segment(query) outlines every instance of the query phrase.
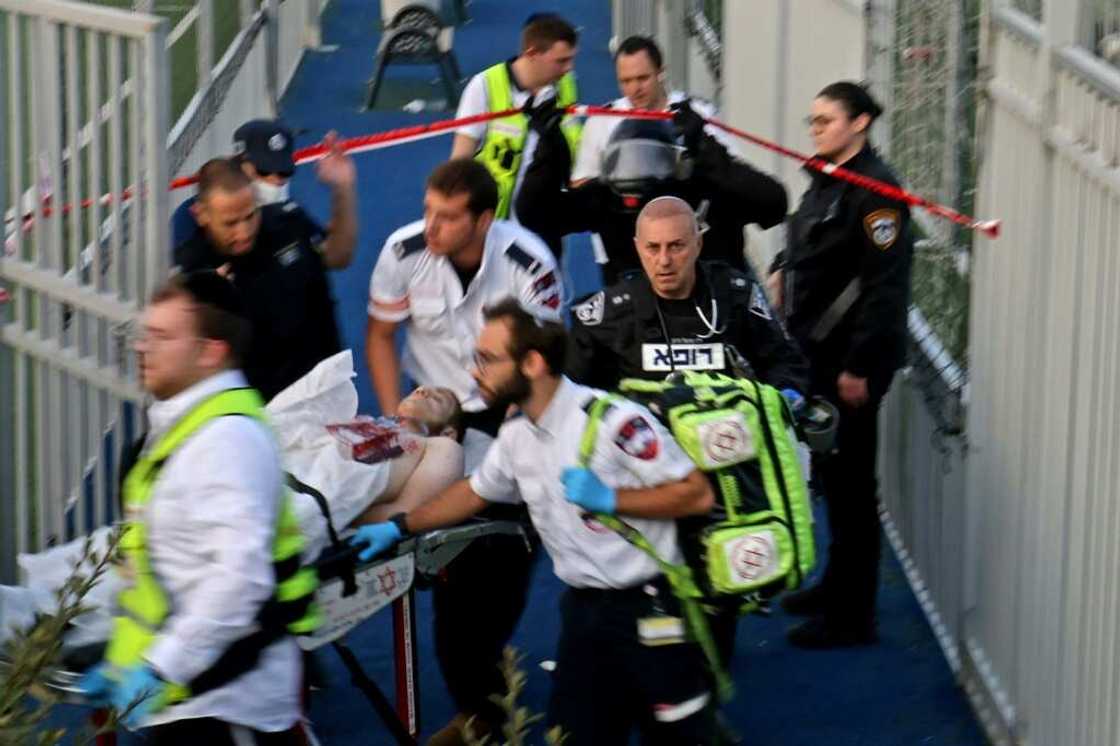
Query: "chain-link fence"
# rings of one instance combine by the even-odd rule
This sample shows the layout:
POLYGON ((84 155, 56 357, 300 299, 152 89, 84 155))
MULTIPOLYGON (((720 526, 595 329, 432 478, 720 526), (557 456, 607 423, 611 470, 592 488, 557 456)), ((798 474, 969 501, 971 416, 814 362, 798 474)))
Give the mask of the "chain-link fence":
MULTIPOLYGON (((882 72, 873 92, 888 104, 884 147, 905 185, 919 194, 971 213, 975 199, 977 154, 975 144, 980 0, 890 0, 873 4, 869 20, 871 67, 882 72)), ((959 431, 958 403, 945 403, 944 396, 960 394, 967 374, 970 234, 916 209, 915 228, 919 238, 913 273, 913 300, 923 320, 921 338, 913 339, 911 365, 919 370, 919 383, 935 399, 930 406, 945 431, 959 431), (929 356, 924 337, 937 339, 938 355, 929 356), (933 385, 934 378, 949 379, 933 385)))

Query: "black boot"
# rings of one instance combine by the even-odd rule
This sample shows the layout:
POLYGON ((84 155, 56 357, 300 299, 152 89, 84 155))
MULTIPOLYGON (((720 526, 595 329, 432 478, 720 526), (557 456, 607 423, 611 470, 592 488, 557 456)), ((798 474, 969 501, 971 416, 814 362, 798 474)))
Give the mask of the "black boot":
POLYGON ((814 616, 806 621, 790 629, 786 636, 790 644, 801 649, 818 650, 867 645, 876 643, 878 639, 874 623, 851 624, 832 621, 823 616, 814 616))
POLYGON ((816 585, 784 595, 781 599, 781 606, 787 613, 797 616, 813 616, 825 613, 826 609, 826 591, 822 583, 817 583, 816 585))

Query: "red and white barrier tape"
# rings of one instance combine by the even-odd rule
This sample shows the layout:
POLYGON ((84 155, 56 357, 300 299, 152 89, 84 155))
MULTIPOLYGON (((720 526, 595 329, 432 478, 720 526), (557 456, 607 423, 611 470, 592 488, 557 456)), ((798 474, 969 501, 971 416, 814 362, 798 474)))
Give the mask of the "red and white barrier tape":
MULTIPOLYGON (((901 188, 851 171, 816 157, 805 155, 712 118, 706 120, 710 125, 763 148, 801 162, 811 168, 875 193, 927 211, 932 214, 993 238, 998 237, 1001 224, 1000 220, 980 220, 901 188)), ((341 140, 338 145, 347 153, 359 153, 437 136, 461 127, 507 117, 520 113, 518 108, 455 119, 444 120, 341 140)), ((586 105, 568 106, 569 113, 581 116, 612 116, 656 120, 672 120, 673 112, 617 109, 586 105)), ((294 155, 297 165, 314 162, 326 156, 329 149, 322 143, 295 151, 294 155)), ((169 189, 174 190, 197 183, 197 174, 172 180, 169 189)), ((112 204, 113 196, 106 194, 96 201, 103 205, 112 204)), ((34 215, 24 214, 24 231, 29 227, 34 215)), ((49 199, 44 200, 43 216, 51 215, 49 199)), ((88 198, 79 204, 83 209, 91 206, 94 201, 88 198)), ((120 196, 126 202, 133 194, 127 188, 120 196)), ((63 205, 63 214, 73 209, 71 205, 63 205)), ((6 222, 13 222, 15 218, 8 218, 6 222)))

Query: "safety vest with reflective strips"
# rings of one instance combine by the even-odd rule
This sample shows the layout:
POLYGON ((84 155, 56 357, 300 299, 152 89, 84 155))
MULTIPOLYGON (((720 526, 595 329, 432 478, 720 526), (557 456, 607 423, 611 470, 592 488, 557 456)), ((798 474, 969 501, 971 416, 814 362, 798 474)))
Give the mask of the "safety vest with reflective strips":
MULTIPOLYGON (((265 424, 265 415, 260 395, 251 388, 225 390, 206 399, 183 416, 151 448, 147 448, 125 478, 123 489, 126 521, 118 550, 121 570, 127 585, 118 593, 112 631, 105 658, 117 673, 140 663, 169 615, 169 599, 153 573, 148 545, 148 527, 140 517, 150 500, 162 466, 173 453, 201 428, 214 419, 225 416, 247 416, 265 424)), ((301 554, 304 542, 288 493, 284 487, 272 550, 276 584, 273 596, 265 605, 258 617, 261 627, 276 632, 273 636, 254 634, 234 644, 238 654, 229 651, 209 670, 191 682, 169 684, 163 704, 170 704, 219 686, 252 667, 260 650, 285 633, 306 635, 319 625, 319 612, 312 600, 319 581, 315 569, 301 566, 301 554), (244 663, 246 647, 253 649, 248 668, 244 663), (231 658, 242 661, 239 669, 229 665, 231 658), (224 666, 229 670, 223 673, 214 669, 224 666)))
MULTIPOLYGON (((490 122, 481 148, 475 157, 488 168, 498 185, 499 202, 495 217, 503 219, 509 216, 513 194, 528 133, 528 118, 523 114, 519 113, 490 122)), ((501 62, 483 71, 489 111, 494 112, 507 110, 513 108, 513 88, 506 62, 501 62)), ((556 101, 559 106, 568 106, 576 103, 578 94, 574 75, 568 72, 556 84, 556 101)), ((578 151, 582 127, 576 117, 569 115, 564 117, 561 127, 574 158, 578 151)))

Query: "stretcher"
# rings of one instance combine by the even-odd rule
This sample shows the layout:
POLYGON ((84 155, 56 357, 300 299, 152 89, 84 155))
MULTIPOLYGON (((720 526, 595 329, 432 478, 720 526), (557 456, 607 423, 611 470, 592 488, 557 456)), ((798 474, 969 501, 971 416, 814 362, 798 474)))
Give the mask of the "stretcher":
MULTIPOLYGON (((331 544, 314 564, 319 570, 321 582, 316 596, 325 620, 315 634, 297 639, 301 648, 307 652, 329 645, 336 651, 351 676, 351 682, 360 690, 398 744, 415 744, 421 727, 415 593, 435 581, 442 570, 475 540, 498 535, 521 536, 529 550, 534 537, 529 522, 472 520, 461 526, 437 530, 404 540, 387 553, 367 563, 356 558, 362 547, 352 547, 332 531, 331 544), (343 639, 348 632, 390 605, 393 616, 395 663, 395 704, 370 678, 343 639)), ((63 695, 65 701, 78 704, 84 703, 78 684, 84 672, 102 660, 104 643, 67 646, 64 641, 61 666, 50 674, 47 685, 63 695)), ((113 746, 116 738, 111 734, 98 737, 97 746, 113 746)), ((104 712, 94 712, 93 723, 104 722, 104 712)), ((0 670, 8 663, 0 659, 0 670)))

